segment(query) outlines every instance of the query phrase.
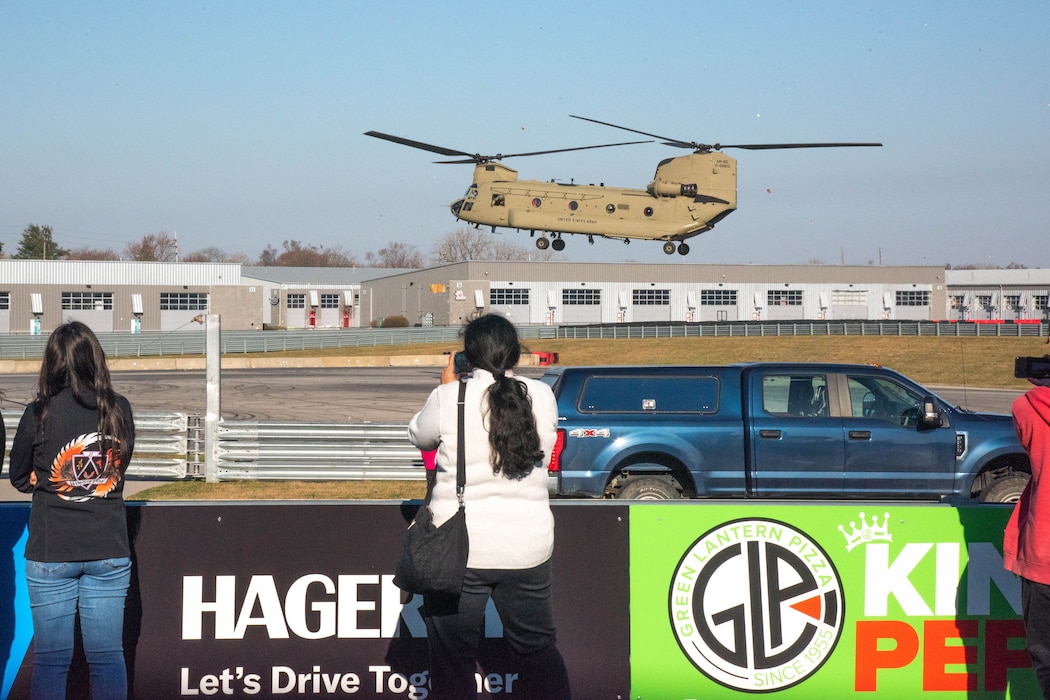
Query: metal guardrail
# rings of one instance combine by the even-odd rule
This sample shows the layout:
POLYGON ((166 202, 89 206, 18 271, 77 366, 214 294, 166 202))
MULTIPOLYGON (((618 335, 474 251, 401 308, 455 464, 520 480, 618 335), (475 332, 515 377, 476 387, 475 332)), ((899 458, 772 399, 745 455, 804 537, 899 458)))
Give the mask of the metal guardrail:
MULTIPOLYGON (((570 339, 694 337, 838 336, 845 335, 875 336, 1016 337, 1046 335, 1048 326, 1045 322, 1009 323, 906 321, 748 321, 744 322, 648 323, 577 325, 522 325, 517 328, 523 341, 550 339, 570 339)), ((268 331, 222 331, 220 351, 224 354, 282 352, 339 348, 453 342, 459 339, 460 327, 444 327, 379 329, 335 329, 268 331)), ((175 332, 99 333, 99 340, 109 357, 124 357, 200 355, 205 354, 205 331, 192 330, 175 332)), ((47 336, 0 335, 0 359, 28 359, 42 357, 47 336)))
POLYGON ((1042 322, 1020 323, 945 322, 923 321, 815 321, 757 322, 713 322, 670 324, 645 324, 641 323, 568 326, 558 326, 556 337, 560 339, 623 339, 697 337, 767 337, 800 336, 889 336, 912 337, 1046 337, 1048 324, 1042 322))
MULTIPOLYGON (((187 455, 188 415, 181 413, 142 412, 134 414, 136 429, 135 451, 127 472, 128 478, 173 480, 187 478, 187 455)), ((6 438, 3 467, 0 473, 6 479, 9 472, 8 455, 23 411, 19 410, 2 410, 1 414, 5 425, 6 438)))
POLYGON ((313 423, 266 421, 224 421, 219 424, 216 451, 216 461, 219 480, 287 479, 292 480, 423 480, 425 476, 421 454, 407 439, 407 424, 369 424, 313 423))

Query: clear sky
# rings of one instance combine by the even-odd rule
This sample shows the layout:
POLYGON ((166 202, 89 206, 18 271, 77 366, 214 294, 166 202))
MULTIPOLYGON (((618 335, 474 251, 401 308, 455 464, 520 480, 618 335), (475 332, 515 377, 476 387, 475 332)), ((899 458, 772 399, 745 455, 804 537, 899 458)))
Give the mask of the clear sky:
MULTIPOLYGON (((568 117, 577 114, 687 141, 737 143, 879 140, 884 148, 728 152, 739 161, 738 209, 710 232, 691 240, 690 256, 665 256, 657 242, 570 239, 561 259, 585 261, 757 263, 1050 265, 1050 3, 1045 0, 984 2, 589 2, 148 2, 5 0, 0 5, 0 242, 13 254, 27 224, 51 225, 60 246, 118 249, 153 232, 176 233, 182 254, 213 245, 256 258, 265 246, 293 239, 308 245, 339 246, 360 258, 396 240, 428 252, 437 240, 459 226, 447 208, 470 184, 472 166, 432 165, 435 155, 362 135, 372 129, 468 152, 511 153, 630 140, 632 135, 568 117)), ((610 186, 645 187, 660 159, 686 153, 655 143, 504 161, 525 179, 602 182, 610 186)), ((532 247, 527 232, 503 231, 504 238, 532 247)))

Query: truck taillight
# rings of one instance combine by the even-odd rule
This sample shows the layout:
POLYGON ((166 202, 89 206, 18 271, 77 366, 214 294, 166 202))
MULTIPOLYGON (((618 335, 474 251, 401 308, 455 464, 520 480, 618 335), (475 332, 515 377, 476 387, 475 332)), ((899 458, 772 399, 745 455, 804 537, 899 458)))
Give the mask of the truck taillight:
POLYGON ((556 441, 552 449, 550 461, 548 467, 548 472, 560 472, 560 458, 564 448, 566 433, 565 429, 558 429, 557 434, 556 441))

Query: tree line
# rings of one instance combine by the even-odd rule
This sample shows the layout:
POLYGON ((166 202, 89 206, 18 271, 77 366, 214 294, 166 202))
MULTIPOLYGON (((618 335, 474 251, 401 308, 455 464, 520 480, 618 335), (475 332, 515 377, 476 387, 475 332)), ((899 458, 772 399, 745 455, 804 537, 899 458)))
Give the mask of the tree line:
MULTIPOLYGON (((361 257, 339 246, 310 244, 297 240, 284 240, 280 249, 269 244, 255 260, 242 253, 228 252, 214 245, 180 255, 177 240, 166 232, 151 233, 129 243, 120 251, 109 248, 85 247, 66 249, 55 240, 52 226, 31 224, 23 230, 17 251, 9 256, 13 259, 59 260, 118 260, 168 262, 222 262, 264 266, 313 267, 339 267, 422 268, 429 265, 474 260, 557 260, 557 253, 523 247, 500 239, 490 233, 475 228, 462 228, 449 232, 438 241, 431 250, 424 252, 410 243, 392 242, 376 251, 368 251, 361 257)), ((4 257, 0 242, 0 257, 4 257)))

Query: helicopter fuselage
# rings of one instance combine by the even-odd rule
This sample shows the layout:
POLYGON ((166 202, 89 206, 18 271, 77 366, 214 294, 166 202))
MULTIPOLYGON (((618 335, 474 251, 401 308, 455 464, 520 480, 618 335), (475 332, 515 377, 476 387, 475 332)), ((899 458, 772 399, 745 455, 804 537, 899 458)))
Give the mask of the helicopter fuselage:
MULTIPOLYGON (((473 182, 464 197, 452 203, 451 210, 458 219, 479 225, 552 233, 558 242, 562 233, 625 239, 661 240, 667 242, 682 241, 711 229, 715 223, 736 209, 736 160, 722 153, 710 152, 693 154, 664 160, 658 166, 653 180, 646 189, 629 189, 596 185, 581 185, 517 179, 517 171, 497 163, 489 162, 476 164, 473 182)), ((541 239, 536 245, 545 249, 547 240, 541 239)))

